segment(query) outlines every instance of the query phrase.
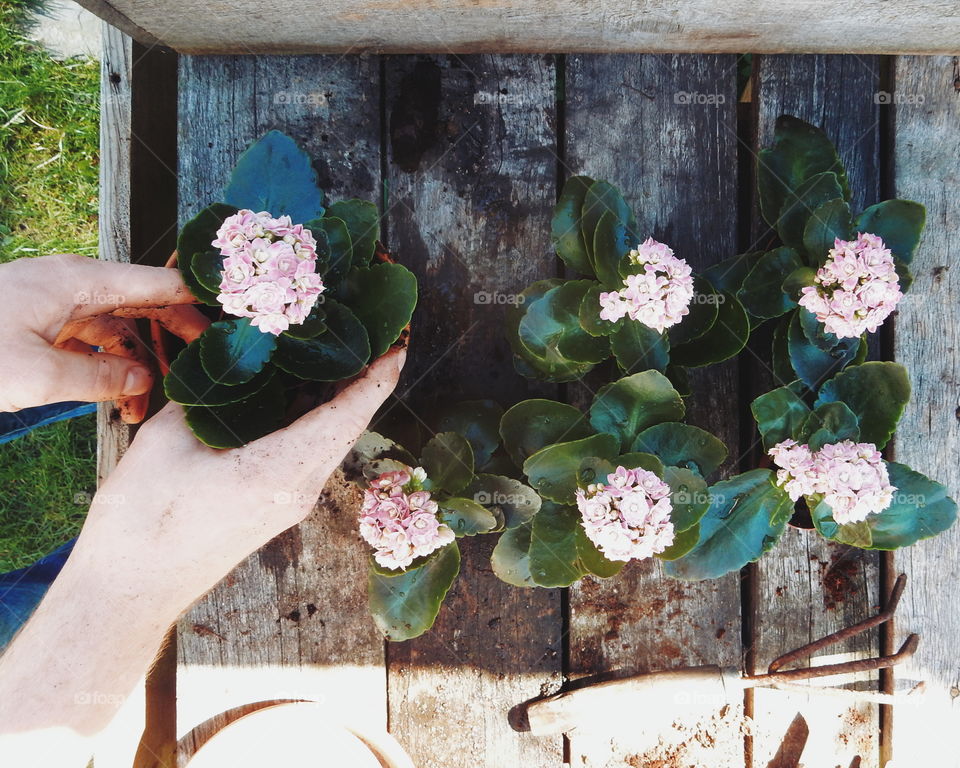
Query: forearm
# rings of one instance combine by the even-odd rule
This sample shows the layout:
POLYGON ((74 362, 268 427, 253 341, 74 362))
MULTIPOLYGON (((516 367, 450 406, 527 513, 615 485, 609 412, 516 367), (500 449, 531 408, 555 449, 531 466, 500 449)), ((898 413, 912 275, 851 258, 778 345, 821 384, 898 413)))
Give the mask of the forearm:
POLYGON ((0 659, 0 763, 20 766, 47 765, 86 767, 94 738, 110 721, 128 694, 134 689, 155 658, 167 630, 182 607, 159 595, 163 593, 111 571, 111 563, 89 557, 81 541, 37 610, 0 659))

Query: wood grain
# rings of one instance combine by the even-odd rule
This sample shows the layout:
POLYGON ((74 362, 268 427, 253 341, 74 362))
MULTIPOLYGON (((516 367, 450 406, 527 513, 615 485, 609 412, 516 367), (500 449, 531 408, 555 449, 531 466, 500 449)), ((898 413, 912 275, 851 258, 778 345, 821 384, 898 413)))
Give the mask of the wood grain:
MULTIPOLYGON (((571 56, 567 58, 565 174, 585 174, 617 185, 636 212, 641 232, 667 243, 697 270, 736 253, 737 164, 736 111, 736 59, 731 56, 571 56)), ((710 582, 690 583, 668 579, 654 562, 629 565, 620 575, 604 582, 587 578, 570 590, 569 674, 574 677, 621 670, 639 672, 702 664, 741 665, 739 577, 735 574, 710 582)), ((723 471, 728 474, 736 467, 739 433, 738 382, 735 362, 692 373, 689 421, 715 433, 734 449, 723 471)), ((573 734, 570 761, 577 766, 641 765, 667 759, 668 747, 647 752, 640 746, 651 734, 573 734)), ((727 723, 711 735, 717 747, 704 756, 713 765, 743 766, 743 743, 738 726, 727 723)), ((667 740, 682 741, 688 734, 666 734, 667 740)))
MULTIPOLYGON (((927 205, 927 226, 912 266, 916 281, 897 311, 894 333, 895 358, 909 368, 914 393, 897 430, 895 458, 945 485, 954 499, 960 490, 960 408, 960 310, 956 304, 960 285, 960 234, 957 229, 960 216, 960 61, 957 57, 899 57, 895 60, 896 136, 894 163, 896 194, 927 205)), ((955 525, 949 532, 894 554, 895 569, 908 575, 907 591, 897 617, 897 645, 909 631, 923 636, 916 658, 895 672, 900 684, 909 688, 908 680, 925 680, 928 693, 922 706, 900 706, 893 714, 893 757, 897 765, 912 764, 960 765, 960 665, 956 648, 960 631, 960 607, 955 596, 960 571, 957 555, 960 531, 955 525)))
MULTIPOLYGON (((337 473, 328 485, 314 513, 302 524, 280 535, 243 563, 183 618, 179 624, 178 725, 181 736, 198 724, 213 718, 181 741, 181 761, 228 720, 217 713, 259 700, 305 698, 328 703, 333 718, 385 729, 387 714, 383 643, 366 611, 366 551, 355 531, 358 494, 337 473)), ((359 57, 240 58, 183 58, 180 76, 180 217, 182 222, 219 197, 238 154, 263 133, 277 127, 294 137, 314 159, 321 185, 333 200, 355 196, 377 201, 380 184, 379 69, 375 59, 359 57)))
POLYGON ((493 0, 442 2, 435 0, 330 0, 321 8, 304 0, 284 0, 267 11, 255 0, 236 0, 228 4, 219 3, 119 0, 80 0, 82 5, 125 27, 130 34, 144 34, 184 53, 451 52, 462 53, 529 52, 695 52, 706 53, 777 52, 950 53, 956 50, 958 23, 954 5, 947 0, 918 0, 898 4, 874 0, 859 2, 853 14, 849 6, 832 0, 731 0, 722 4, 704 0, 665 3, 658 0, 624 0, 616 4, 586 3, 581 0, 493 0))
MULTIPOLYGON (((413 323, 411 356, 398 390, 412 408, 428 418, 437 401, 485 397, 513 403, 529 389, 514 372, 502 328, 504 302, 535 280, 555 274, 555 259, 549 246, 549 219, 555 188, 555 70, 552 56, 451 56, 387 58, 386 103, 389 135, 388 186, 389 243, 398 258, 419 276, 420 302, 413 323)), ((509 708, 559 686, 562 660, 560 594, 558 590, 523 590, 501 583, 490 570, 489 557, 493 542, 464 539, 462 570, 433 629, 422 638, 388 646, 390 725, 420 768, 469 764, 473 766, 558 766, 562 761, 560 737, 542 740, 512 730, 506 718, 509 708)))
MULTIPOLYGON (((877 553, 832 544, 811 530, 788 529, 776 548, 756 564, 753 659, 755 670, 762 671, 776 656, 857 621, 878 610, 879 560, 877 553)), ((758 139, 753 151, 770 144, 776 117, 786 113, 823 127, 840 152, 852 190, 852 206, 856 212, 879 200, 880 118, 876 96, 880 91, 879 58, 860 56, 762 56, 756 63, 754 89, 758 139)), ((758 690, 754 694, 753 766, 765 766, 778 751, 795 716, 803 716, 809 729, 801 761, 811 765, 848 765, 858 756, 864 768, 879 765, 879 718, 876 704, 845 705, 821 696, 808 696, 758 690)), ((827 651, 834 662, 878 653, 878 633, 874 631, 827 651)), ((755 391, 743 395, 752 398, 775 386, 772 374, 757 357, 754 377, 755 391)), ((859 678, 875 688, 877 675, 859 678)), ((765 228, 756 220, 754 232, 765 228)), ((754 426, 750 438, 759 439, 754 426)))

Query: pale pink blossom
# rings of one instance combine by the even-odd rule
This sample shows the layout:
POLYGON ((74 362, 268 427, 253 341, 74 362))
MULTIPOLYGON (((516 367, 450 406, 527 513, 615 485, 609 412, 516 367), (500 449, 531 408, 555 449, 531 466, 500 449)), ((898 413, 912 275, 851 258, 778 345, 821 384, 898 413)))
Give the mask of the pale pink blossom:
POLYGON ((251 323, 263 332, 278 335, 306 319, 325 287, 316 269, 316 243, 312 233, 301 224, 293 225, 289 216, 271 217, 269 213, 241 210, 223 222, 212 245, 219 249, 224 258, 218 299, 228 314, 251 318, 251 323))
POLYGON ((801 496, 818 496, 830 507, 835 521, 841 525, 864 521, 869 515, 881 512, 891 504, 896 488, 890 485, 887 469, 876 446, 870 443, 856 443, 850 440, 823 446, 819 451, 811 452, 808 446, 798 444, 791 439, 777 444, 769 453, 779 467, 778 484, 786 490, 794 502, 801 496))
POLYGON ((670 487, 652 472, 642 469, 628 469, 621 466, 608 476, 606 484, 592 484, 576 491, 576 502, 581 515, 581 523, 587 536, 608 559, 622 561, 645 559, 662 552, 674 542, 674 527, 671 521, 672 505, 670 501, 670 487))
POLYGON ((867 331, 874 332, 895 309, 902 297, 892 255, 879 236, 868 233, 860 233, 855 241, 835 240, 834 248, 830 250, 826 262, 817 272, 813 286, 804 286, 798 303, 816 316, 828 332, 842 338, 855 338, 867 331))
POLYGON ((395 570, 407 568, 415 559, 423 557, 452 542, 456 538, 453 530, 438 518, 439 507, 422 485, 427 476, 421 467, 383 473, 371 481, 364 494, 359 522, 359 531, 364 540, 375 549, 374 558, 381 566, 395 570))
POLYGON ((677 323, 689 312, 689 306, 694 294, 691 269, 687 262, 677 257, 667 245, 648 238, 645 242, 629 252, 628 257, 632 264, 643 268, 641 272, 628 275, 623 281, 624 287, 618 291, 601 293, 599 297, 601 319, 615 322, 626 316, 660 332, 677 323))

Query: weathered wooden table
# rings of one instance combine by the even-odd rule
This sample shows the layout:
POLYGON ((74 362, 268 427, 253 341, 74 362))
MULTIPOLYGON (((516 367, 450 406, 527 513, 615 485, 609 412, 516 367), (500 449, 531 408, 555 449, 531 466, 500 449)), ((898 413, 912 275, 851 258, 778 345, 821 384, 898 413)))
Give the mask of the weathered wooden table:
MULTIPOLYGON (((276 127, 294 136, 313 156, 331 198, 357 196, 381 203, 386 244, 421 280, 411 353, 395 408, 429 408, 438 396, 514 400, 535 392, 576 401, 583 387, 535 385, 514 374, 501 328, 504 304, 475 298, 480 293, 507 296, 561 269, 548 240, 550 211, 565 177, 580 172, 617 184, 636 209, 642 230, 669 243, 698 269, 747 249, 763 233, 753 196, 754 156, 782 112, 822 125, 839 146, 859 207, 893 195, 919 200, 928 206, 928 227, 915 261, 916 284, 875 351, 909 366, 915 390, 896 441, 896 457, 959 489, 960 285, 960 72, 957 57, 757 56, 747 100, 740 101, 734 55, 180 56, 149 50, 111 32, 105 65, 104 136, 115 149, 104 154, 105 257, 154 261, 169 245, 174 174, 181 223, 217 197, 238 154, 261 133, 276 127), (177 161, 171 154, 173 75, 177 77, 177 161)), ((959 663, 960 609, 957 599, 959 529, 890 558, 826 543, 811 532, 790 529, 774 552, 741 574, 693 585, 669 580, 652 563, 634 564, 609 582, 586 581, 570 590, 519 590, 499 582, 489 569, 490 541, 465 541, 463 571, 432 632, 413 641, 386 646, 365 611, 365 548, 355 532, 357 494, 335 477, 309 520, 264 547, 193 608, 177 627, 175 653, 160 664, 148 687, 150 737, 138 764, 155 766, 179 736, 181 765, 216 728, 260 700, 306 697, 325 701, 340 715, 382 721, 421 766, 780 766, 805 729, 794 724, 792 742, 781 745, 798 712, 806 722, 805 765, 878 766, 893 753, 902 764, 960 765, 959 663), (905 571, 911 580, 893 632, 869 634, 836 650, 835 661, 897 647, 907 629, 923 634, 920 653, 897 677, 928 681, 925 707, 848 706, 828 697, 757 691, 743 702, 752 726, 735 706, 706 722, 682 722, 654 749, 638 748, 632 732, 540 739, 511 730, 506 714, 514 705, 588 674, 714 663, 760 669, 778 654, 862 618, 878 607, 894 573, 905 571)), ((756 459, 757 442, 747 405, 771 383, 761 359, 745 351, 737 360, 694 375, 691 419, 734 445, 725 473, 756 459)), ((115 448, 118 431, 103 420, 105 451, 115 448)), ((867 678, 861 688, 893 682, 867 678)))

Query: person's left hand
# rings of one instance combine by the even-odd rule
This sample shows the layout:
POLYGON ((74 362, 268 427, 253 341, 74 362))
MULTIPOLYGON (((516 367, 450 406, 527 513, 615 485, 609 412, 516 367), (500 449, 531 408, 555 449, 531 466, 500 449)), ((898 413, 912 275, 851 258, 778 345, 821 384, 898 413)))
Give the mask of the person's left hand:
POLYGON ((143 420, 154 377, 150 364, 151 353, 140 341, 130 318, 152 316, 186 341, 196 338, 209 322, 191 303, 196 303, 176 269, 106 262, 76 255, 63 254, 18 260, 0 266, 0 288, 4 297, 0 311, 0 411, 14 411, 33 406, 69 400, 94 401, 117 400, 123 420, 132 424, 143 420))

